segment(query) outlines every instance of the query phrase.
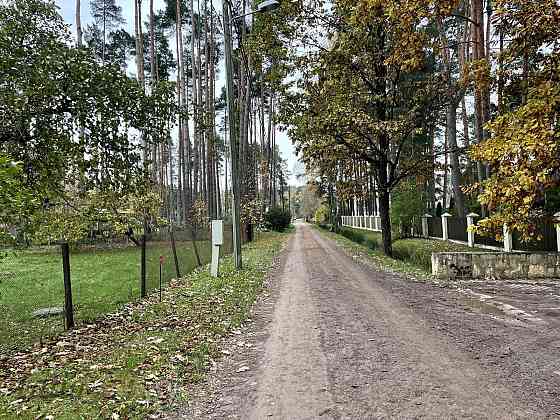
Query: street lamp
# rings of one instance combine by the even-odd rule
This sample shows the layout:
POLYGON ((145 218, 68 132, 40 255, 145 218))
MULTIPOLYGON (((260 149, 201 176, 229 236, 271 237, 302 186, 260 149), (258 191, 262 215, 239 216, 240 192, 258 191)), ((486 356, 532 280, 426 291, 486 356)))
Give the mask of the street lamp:
POLYGON ((239 162, 239 145, 238 132, 235 126, 235 110, 234 93, 233 68, 231 24, 234 20, 256 13, 265 13, 277 9, 280 5, 279 0, 266 0, 257 5, 257 9, 247 14, 230 18, 229 0, 223 0, 223 17, 226 71, 226 88, 228 107, 231 163, 232 197, 233 250, 235 266, 238 270, 242 269, 241 238, 240 207, 240 185, 239 162))
POLYGON ((276 0, 266 0, 257 5, 257 12, 261 13, 268 12, 272 11, 280 7, 280 2, 276 0))
POLYGON ((277 0, 266 0, 257 5, 257 9, 253 11, 240 15, 234 17, 230 19, 230 23, 238 19, 258 13, 267 13, 275 10, 280 7, 281 3, 277 0))

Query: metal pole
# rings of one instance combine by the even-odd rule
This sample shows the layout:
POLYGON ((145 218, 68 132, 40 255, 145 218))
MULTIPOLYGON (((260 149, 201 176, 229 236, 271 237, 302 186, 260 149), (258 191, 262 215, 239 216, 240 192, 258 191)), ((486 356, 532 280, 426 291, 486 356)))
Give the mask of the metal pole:
POLYGON ((146 235, 142 235, 141 242, 141 267, 140 284, 140 288, 141 296, 142 298, 146 297, 146 235))
POLYGON ((235 265, 237 270, 242 269, 241 238, 240 235, 240 209, 239 182, 240 178, 239 173, 239 146, 235 124, 235 105, 234 94, 232 46, 231 27, 229 8, 229 0, 223 0, 223 15, 224 35, 225 53, 226 75, 227 80, 226 87, 228 106, 231 167, 232 197, 233 250, 235 265))
POLYGON ((70 259, 69 244, 65 242, 61 244, 62 256, 63 268, 64 290, 65 301, 64 305, 65 321, 65 325, 66 331, 74 327, 73 307, 72 296, 70 270, 70 259))
POLYGON ((179 264, 174 235, 174 228, 172 224, 170 227, 170 236, 171 242, 174 261, 177 279, 181 277, 179 264))
POLYGON ((162 300, 162 274, 163 265, 164 261, 163 256, 160 256, 159 275, 159 302, 163 301, 162 300))

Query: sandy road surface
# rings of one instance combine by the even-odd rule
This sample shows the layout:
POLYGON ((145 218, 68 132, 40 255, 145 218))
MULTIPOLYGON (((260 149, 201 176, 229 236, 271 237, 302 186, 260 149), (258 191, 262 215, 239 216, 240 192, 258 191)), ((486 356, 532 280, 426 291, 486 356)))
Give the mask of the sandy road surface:
POLYGON ((256 306, 252 323, 224 344, 228 356, 218 363, 207 384, 194 390, 193 403, 176 416, 182 418, 297 419, 334 418, 445 418, 510 419, 560 418, 560 334, 556 324, 500 312, 500 308, 480 301, 477 292, 443 289, 427 284, 413 283, 357 263, 334 244, 306 225, 299 225, 277 268, 270 278, 269 289, 256 306))

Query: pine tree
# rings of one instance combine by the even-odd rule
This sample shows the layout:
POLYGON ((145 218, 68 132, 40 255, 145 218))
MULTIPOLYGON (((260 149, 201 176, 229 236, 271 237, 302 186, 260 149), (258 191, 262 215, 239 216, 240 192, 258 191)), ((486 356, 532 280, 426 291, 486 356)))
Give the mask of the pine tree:
POLYGON ((119 27, 125 23, 122 13, 122 7, 116 4, 115 0, 90 0, 90 9, 96 26, 99 27, 102 34, 102 62, 105 63, 107 39, 107 34, 115 30, 119 29, 119 27))

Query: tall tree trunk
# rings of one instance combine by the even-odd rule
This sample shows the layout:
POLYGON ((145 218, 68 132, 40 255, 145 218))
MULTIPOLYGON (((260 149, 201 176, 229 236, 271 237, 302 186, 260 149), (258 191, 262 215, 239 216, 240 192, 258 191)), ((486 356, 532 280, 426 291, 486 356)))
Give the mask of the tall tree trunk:
POLYGON ((75 16, 77 35, 77 47, 80 48, 82 47, 82 40, 83 36, 82 34, 81 13, 81 2, 80 0, 76 0, 76 9, 75 16))
MULTIPOLYGON (((461 115, 463 127, 463 133, 464 145, 467 151, 470 149, 470 141, 469 124, 465 98, 464 95, 461 100, 461 115)), ((466 176, 469 183, 473 182, 472 165, 471 159, 467 155, 467 159, 466 176)))
POLYGON ((206 201, 205 174, 205 133, 202 124, 205 120, 205 105, 203 99, 203 79, 202 57, 201 48, 201 26, 200 15, 201 17, 200 0, 197 3, 198 14, 199 18, 197 20, 198 25, 197 30, 197 45, 196 43, 197 53, 196 57, 197 63, 197 99, 199 116, 198 114, 198 138, 199 142, 198 149, 197 174, 199 182, 199 195, 206 201))
POLYGON ((102 55, 102 63, 105 64, 106 44, 106 1, 108 0, 103 0, 103 36, 102 55))
MULTIPOLYGON (((446 114, 446 122, 447 144, 451 169, 451 180, 453 195, 457 212, 461 218, 464 214, 464 203, 463 194, 461 188, 461 172, 459 156, 459 151, 457 143, 457 125, 456 121, 457 115, 457 107, 463 94, 456 82, 453 79, 451 67, 451 55, 447 38, 445 35, 442 22, 438 21, 437 23, 443 48, 443 60, 445 72, 445 77, 447 81, 447 96, 448 102, 446 114)), ((458 34, 458 43, 461 39, 463 34, 458 34)), ((460 54, 459 61, 462 61, 460 54)))
MULTIPOLYGON (((178 163, 177 167, 178 173, 177 179, 178 183, 177 200, 177 214, 179 223, 182 222, 185 211, 184 194, 183 187, 185 167, 184 135, 183 131, 185 127, 183 123, 183 118, 179 115, 178 134, 178 163)), ((183 77, 184 73, 183 68, 181 48, 181 36, 182 20, 181 1, 176 1, 176 47, 177 91, 178 106, 182 108, 187 99, 182 96, 183 90, 182 86, 184 82, 183 77)), ((155 70, 155 63, 152 63, 152 71, 155 70)), ((153 7, 153 0, 150 0, 150 7, 153 7)), ((153 14, 151 10, 151 21, 153 18, 153 14)))
POLYGON ((177 18, 180 23, 178 26, 178 59, 180 63, 180 93, 183 107, 186 114, 182 121, 181 139, 183 146, 182 163, 182 172, 178 175, 182 177, 182 203, 183 207, 181 216, 184 220, 188 220, 189 216, 189 212, 192 202, 191 162, 191 148, 190 139, 188 93, 188 78, 186 70, 185 72, 184 56, 183 35, 182 31, 183 27, 182 22, 183 13, 179 2, 176 2, 179 4, 177 18))
MULTIPOLYGON (((141 0, 134 0, 135 32, 136 38, 135 43, 137 79, 142 89, 145 90, 144 65, 143 38, 141 24, 142 24, 141 5, 141 0)), ((145 136, 141 132, 141 139, 143 147, 143 156, 144 168, 147 173, 148 169, 148 147, 145 136)))
MULTIPOLYGON (((204 37, 205 43, 204 47, 205 57, 205 112, 205 130, 207 157, 205 164, 208 213, 211 219, 216 219, 217 213, 215 198, 214 166, 214 148, 212 132, 214 128, 212 120, 212 79, 211 61, 213 61, 211 57, 211 37, 209 24, 207 0, 204 0, 204 37)), ((211 15, 214 13, 210 10, 211 15)))
POLYGON ((431 157, 431 161, 430 163, 432 167, 428 183, 428 203, 427 207, 431 213, 435 213, 436 203, 435 168, 434 145, 435 140, 434 135, 434 127, 430 127, 429 142, 429 154, 431 157))
MULTIPOLYGON (((490 122, 491 117, 491 113, 490 109, 491 103, 491 95, 489 87, 485 87, 483 94, 483 121, 484 125, 483 130, 483 140, 485 141, 490 138, 490 134, 486 127, 486 123, 490 122)), ((492 17, 492 11, 491 0, 486 1, 487 6, 487 10, 485 46, 484 58, 488 61, 488 65, 490 65, 490 60, 491 56, 490 49, 492 17)), ((490 177, 490 167, 487 163, 485 166, 485 177, 488 178, 490 177)), ((484 34, 484 28, 480 31, 484 34)), ((483 23, 484 19, 482 18, 481 22, 483 23)))
POLYGON ((386 140, 382 134, 380 144, 380 148, 383 152, 377 168, 379 200, 379 213, 381 224, 383 248, 384 254, 389 257, 393 257, 391 224, 390 215, 390 193, 388 188, 387 165, 387 160, 386 155, 389 146, 387 139, 386 140))
MULTIPOLYGON (((483 33, 484 33, 483 17, 482 4, 482 0, 472 0, 472 14, 473 28, 471 32, 473 40, 473 59, 477 61, 484 59, 484 50, 485 46, 483 33)), ((482 143, 484 137, 483 133, 484 117, 483 103, 484 99, 481 87, 477 85, 475 88, 475 135, 478 143, 482 143)), ((481 182, 485 179, 485 172, 483 163, 479 161, 477 164, 477 169, 478 181, 481 182)))
POLYGON ((199 139, 200 135, 199 130, 199 106, 198 95, 200 82, 198 78, 198 72, 197 67, 199 62, 195 54, 195 47, 197 43, 198 30, 197 27, 199 18, 195 17, 195 13, 193 0, 190 0, 191 18, 192 25, 191 32, 191 55, 192 77, 192 91, 193 113, 193 125, 194 129, 193 136, 193 176, 193 199, 196 200, 199 196, 198 179, 199 181, 199 139))
POLYGON ((210 130, 209 137, 212 147, 212 181, 213 198, 214 216, 217 220, 221 217, 220 210, 219 183, 219 165, 216 147, 216 139, 215 135, 216 131, 216 108, 215 110, 216 85, 215 56, 216 48, 215 29, 213 0, 210 0, 210 41, 209 62, 210 66, 209 73, 210 86, 209 93, 210 130))
POLYGON ((447 200, 448 188, 448 181, 449 161, 448 132, 448 128, 447 123, 445 128, 444 151, 444 163, 443 196, 442 205, 444 212, 447 208, 448 204, 447 200))
POLYGON ((447 132, 448 138, 447 143, 449 148, 449 152, 451 167, 451 182, 457 216, 462 217, 465 215, 464 208, 464 196, 461 187, 461 173, 456 135, 457 135, 456 119, 457 117, 457 102, 453 101, 448 104, 447 115, 447 132))
MULTIPOLYGON (((152 89, 154 88, 156 80, 156 63, 155 40, 155 31, 154 24, 155 26, 154 17, 154 0, 150 0, 149 5, 149 9, 150 43, 150 65, 151 81, 152 89)), ((180 8, 180 6, 177 7, 180 8)))

